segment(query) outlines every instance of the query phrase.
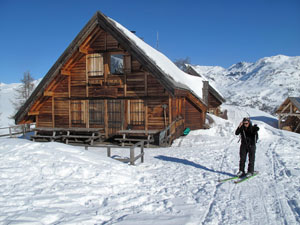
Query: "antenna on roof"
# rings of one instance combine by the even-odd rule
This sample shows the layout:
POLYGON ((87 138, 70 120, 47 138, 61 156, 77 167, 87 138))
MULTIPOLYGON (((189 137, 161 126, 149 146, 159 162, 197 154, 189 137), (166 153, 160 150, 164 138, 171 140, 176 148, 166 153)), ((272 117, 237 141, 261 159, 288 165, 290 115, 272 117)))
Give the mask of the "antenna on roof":
POLYGON ((159 48, 159 34, 157 30, 157 34, 156 47, 157 51, 159 48))

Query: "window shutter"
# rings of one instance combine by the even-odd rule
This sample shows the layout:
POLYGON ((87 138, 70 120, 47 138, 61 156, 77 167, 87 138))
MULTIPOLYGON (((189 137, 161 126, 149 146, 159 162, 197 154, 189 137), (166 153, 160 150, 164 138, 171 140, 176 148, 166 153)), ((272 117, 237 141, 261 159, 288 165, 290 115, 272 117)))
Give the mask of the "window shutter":
POLYGON ((91 54, 88 54, 87 57, 87 72, 88 76, 103 76, 104 72, 103 59, 103 55, 99 53, 95 53, 91 54))

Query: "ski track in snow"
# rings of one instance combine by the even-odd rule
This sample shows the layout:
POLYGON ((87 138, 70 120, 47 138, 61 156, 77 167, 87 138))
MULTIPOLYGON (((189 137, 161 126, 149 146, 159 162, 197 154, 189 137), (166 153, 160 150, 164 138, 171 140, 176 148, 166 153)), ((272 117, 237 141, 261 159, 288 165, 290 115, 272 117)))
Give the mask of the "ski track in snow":
MULTIPOLYGON (((300 224, 300 171, 299 167, 300 155, 300 140, 298 134, 277 130, 259 121, 255 121, 261 129, 257 149, 255 168, 260 171, 258 176, 239 184, 234 184, 231 180, 221 184, 216 180, 235 175, 238 169, 239 157, 239 148, 238 137, 234 135, 236 127, 243 117, 248 115, 247 110, 230 110, 228 122, 215 117, 216 123, 210 130, 193 131, 187 136, 176 140, 171 148, 152 148, 146 149, 145 163, 132 166, 107 158, 105 150, 96 148, 86 151, 80 148, 57 143, 35 143, 18 139, 0 139, 0 224, 107 224, 130 225, 150 224, 163 225, 180 225, 253 224, 257 225, 276 224, 300 224)), ((115 149, 112 154, 129 156, 121 149, 115 149)))

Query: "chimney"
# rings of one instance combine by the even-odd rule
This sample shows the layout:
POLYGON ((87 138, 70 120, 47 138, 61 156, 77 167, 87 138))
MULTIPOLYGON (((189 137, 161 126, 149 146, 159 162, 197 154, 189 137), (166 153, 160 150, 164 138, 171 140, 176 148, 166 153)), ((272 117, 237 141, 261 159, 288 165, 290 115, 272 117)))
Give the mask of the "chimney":
POLYGON ((203 96, 202 96, 204 103, 208 105, 208 101, 209 89, 209 82, 207 81, 203 81, 203 91, 202 89, 203 96))

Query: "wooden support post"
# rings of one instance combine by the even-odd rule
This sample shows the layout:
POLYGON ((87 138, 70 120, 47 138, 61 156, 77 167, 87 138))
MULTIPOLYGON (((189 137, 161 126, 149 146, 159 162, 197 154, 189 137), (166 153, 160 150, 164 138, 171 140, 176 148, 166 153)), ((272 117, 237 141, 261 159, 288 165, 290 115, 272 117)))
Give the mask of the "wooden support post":
POLYGON ((72 125, 72 121, 71 123, 72 118, 71 115, 72 117, 71 112, 71 100, 68 100, 69 108, 69 127, 73 126, 72 125))
POLYGON ((52 95, 52 126, 54 129, 55 125, 55 110, 54 105, 55 107, 54 102, 54 98, 52 95))
POLYGON ((149 124, 148 126, 148 103, 147 98, 144 102, 145 106, 144 104, 145 112, 145 129, 147 135, 147 133, 149 124))
POLYGON ((71 95, 71 76, 69 76, 68 79, 68 98, 69 96, 68 105, 69 109, 68 107, 69 111, 68 113, 69 115, 69 127, 71 127, 71 99, 70 101, 71 95))
POLYGON ((127 74, 125 74, 124 77, 124 97, 128 96, 127 95, 127 74))
POLYGON ((284 113, 284 112, 287 108, 291 106, 291 102, 285 106, 282 110, 281 112, 284 113))
POLYGON ((144 141, 141 146, 141 163, 144 163, 144 141))
POLYGON ((166 111, 167 105, 165 104, 162 105, 164 116, 164 125, 166 128, 167 124, 166 115, 166 111))
POLYGON ((130 165, 134 165, 134 159, 135 161, 134 152, 134 146, 130 147, 130 165))
POLYGON ((36 127, 39 127, 39 117, 40 116, 36 115, 36 127))
POLYGON ((130 105, 130 100, 127 100, 127 123, 130 124, 131 123, 130 116, 131 112, 130 105))
POLYGON ((105 99, 104 102, 104 110, 105 108, 104 112, 105 110, 104 115, 104 119, 105 131, 105 135, 107 139, 108 137, 109 132, 108 129, 108 106, 107 99, 105 99))
POLYGON ((89 128, 89 100, 85 100, 86 102, 85 106, 86 105, 85 109, 86 113, 85 115, 87 117, 85 118, 86 122, 86 128, 89 128))
POLYGON ((107 156, 110 157, 111 157, 111 147, 109 145, 107 148, 107 156))

